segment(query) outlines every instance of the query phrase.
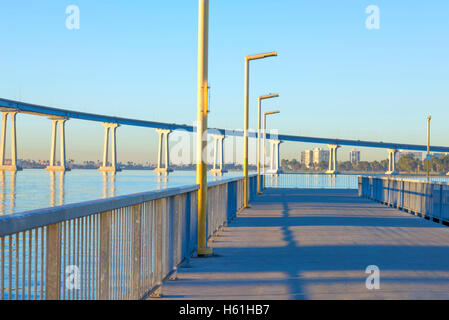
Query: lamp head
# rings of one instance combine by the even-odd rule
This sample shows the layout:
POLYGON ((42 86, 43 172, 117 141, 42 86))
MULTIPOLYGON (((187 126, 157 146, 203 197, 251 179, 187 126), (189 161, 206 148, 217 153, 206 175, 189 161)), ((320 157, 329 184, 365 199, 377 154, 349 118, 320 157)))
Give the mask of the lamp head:
POLYGON ((262 100, 266 99, 275 98, 279 97, 279 94, 267 94, 269 95, 260 96, 259 99, 262 100))
POLYGON ((270 57, 277 56, 277 52, 269 52, 267 53, 258 54, 254 55, 246 56, 246 60, 248 61, 253 60, 262 59, 270 57))

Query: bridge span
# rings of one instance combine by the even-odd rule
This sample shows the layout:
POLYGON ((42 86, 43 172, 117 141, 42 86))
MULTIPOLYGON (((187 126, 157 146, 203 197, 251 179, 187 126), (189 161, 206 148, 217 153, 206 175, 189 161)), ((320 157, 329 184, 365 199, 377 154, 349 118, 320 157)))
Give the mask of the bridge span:
MULTIPOLYGON (((31 104, 27 103, 0 98, 0 110, 5 111, 13 111, 40 116, 51 117, 61 117, 69 119, 76 119, 99 122, 114 123, 121 125, 125 125, 158 129, 181 130, 192 132, 196 132, 196 127, 190 125, 159 122, 95 114, 31 104)), ((359 140, 304 136, 280 134, 276 135, 267 133, 267 139, 275 138, 284 141, 323 144, 334 144, 339 145, 389 149, 421 151, 427 151, 427 145, 409 144, 405 143, 359 140)), ((243 130, 239 130, 215 128, 209 128, 209 131, 216 133, 225 134, 231 136, 243 136, 243 130)), ((449 152, 449 147, 443 146, 430 146, 431 152, 449 152)), ((249 137, 257 138, 256 132, 249 132, 249 137)))
MULTIPOLYGON (((123 125, 157 129, 159 136, 158 164, 156 171, 161 174, 170 172, 168 135, 175 130, 181 130, 192 133, 196 132, 196 127, 191 125, 159 122, 95 114, 33 104, 0 98, 0 110, 3 114, 2 129, 2 142, 0 146, 0 170, 21 170, 17 164, 16 139, 16 113, 22 113, 47 117, 53 122, 52 140, 50 159, 50 164, 47 170, 54 171, 67 171, 65 155, 65 134, 64 127, 66 120, 75 119, 98 122, 102 123, 105 128, 105 144, 103 152, 103 164, 99 171, 114 172, 121 170, 117 167, 117 160, 116 129, 121 125, 123 125), (4 144, 8 114, 11 118, 12 142, 11 141, 12 165, 6 166, 4 162, 4 144), (60 165, 56 165, 55 155, 57 128, 58 123, 60 128, 60 165), (109 166, 109 152, 108 147, 110 136, 112 141, 111 161, 109 166), (165 166, 162 165, 165 159, 165 166)), ((427 145, 410 144, 391 142, 380 142, 360 140, 330 138, 280 134, 267 134, 267 139, 282 142, 297 142, 321 144, 326 144, 330 147, 329 168, 328 173, 337 174, 337 149, 341 146, 351 146, 388 149, 389 168, 388 173, 395 174, 396 154, 398 150, 427 151, 427 145)), ((214 128, 209 128, 208 132, 213 134, 222 140, 228 136, 243 136, 243 130, 238 130, 214 128)), ((224 155, 223 145, 222 141, 214 145, 216 157, 214 161, 214 171, 216 166, 223 166, 223 156, 218 160, 218 154, 224 155)), ((449 147, 441 146, 430 146, 430 152, 438 152, 449 153, 449 147)), ((271 155, 272 160, 279 157, 279 146, 271 155)), ((257 138, 256 131, 247 133, 249 137, 257 138)), ((274 172, 278 172, 280 167, 270 169, 274 172)))

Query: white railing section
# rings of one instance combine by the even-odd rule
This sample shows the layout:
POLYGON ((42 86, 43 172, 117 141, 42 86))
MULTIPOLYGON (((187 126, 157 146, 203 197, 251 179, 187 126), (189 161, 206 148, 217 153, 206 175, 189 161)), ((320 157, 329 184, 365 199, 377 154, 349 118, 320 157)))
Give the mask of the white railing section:
POLYGON ((311 189, 357 189, 358 179, 357 181, 358 175, 342 174, 332 175, 324 173, 281 173, 277 175, 273 175, 267 174, 265 177, 265 185, 269 188, 288 188, 311 189))
POLYGON ((449 222, 449 184, 440 182, 432 182, 384 177, 365 177, 359 176, 359 196, 378 201, 387 205, 401 209, 417 215, 441 222, 449 222))
MULTIPOLYGON (((101 299, 140 299, 159 289, 162 281, 173 273, 179 264, 191 257, 197 247, 197 185, 188 186, 68 205, 0 217, 0 299, 14 300, 101 299)), ((220 228, 228 223, 243 206, 243 178, 235 178, 209 183, 208 188, 208 214, 207 228, 209 237, 213 236, 220 228)), ((250 197, 255 197, 256 176, 250 176, 250 197)))

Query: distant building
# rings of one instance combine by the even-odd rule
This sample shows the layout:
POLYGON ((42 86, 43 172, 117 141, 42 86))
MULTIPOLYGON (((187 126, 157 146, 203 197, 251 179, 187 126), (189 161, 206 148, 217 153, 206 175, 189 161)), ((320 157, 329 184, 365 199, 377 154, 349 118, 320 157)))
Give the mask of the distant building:
POLYGON ((422 152, 417 152, 405 151, 401 151, 400 154, 401 155, 397 158, 401 158, 403 156, 407 156, 405 155, 411 156, 415 159, 421 161, 422 161, 423 157, 422 156, 422 152))
POLYGON ((350 151, 350 155, 349 158, 351 163, 357 165, 360 161, 360 151, 356 150, 357 149, 353 149, 350 151))
POLYGON ((311 150, 305 150, 301 151, 300 158, 300 162, 308 168, 318 164, 323 161, 329 161, 329 151, 321 149, 322 148, 315 148, 311 150))
POLYGON ((302 150, 300 156, 300 160, 301 164, 305 165, 307 169, 313 165, 313 151, 311 150, 302 150))
POLYGON ((324 161, 326 162, 329 161, 329 152, 328 150, 324 150, 320 148, 316 148, 312 150, 313 152, 313 164, 317 165, 318 164, 324 161))

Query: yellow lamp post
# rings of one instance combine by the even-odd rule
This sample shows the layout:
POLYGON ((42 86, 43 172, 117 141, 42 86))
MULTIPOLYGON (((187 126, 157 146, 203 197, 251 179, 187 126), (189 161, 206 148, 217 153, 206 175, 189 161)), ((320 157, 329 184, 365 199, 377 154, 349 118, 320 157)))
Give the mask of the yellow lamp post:
POLYGON ((198 71, 197 112, 198 116, 197 131, 197 169, 196 180, 200 187, 198 194, 198 248, 197 250, 198 256, 212 255, 212 249, 207 247, 207 164, 203 157, 203 152, 207 146, 207 137, 208 97, 208 42, 209 20, 209 0, 199 0, 199 16, 198 39, 198 71))
POLYGON ((277 52, 270 52, 266 53, 248 56, 245 57, 245 88, 244 95, 245 99, 244 104, 244 160, 243 164, 244 182, 244 208, 249 208, 249 198, 248 200, 249 192, 249 186, 248 163, 248 141, 249 119, 249 73, 250 61, 255 60, 262 59, 270 57, 277 56, 277 52))
POLYGON ((265 170, 266 152, 266 124, 267 116, 269 115, 278 114, 281 112, 279 111, 272 111, 270 112, 266 112, 264 113, 263 130, 263 163, 262 161, 263 167, 263 189, 265 189, 265 170))
POLYGON ((431 160, 430 149, 430 125, 431 117, 430 115, 427 119, 427 153, 426 157, 427 167, 427 181, 431 180, 430 179, 430 164, 431 160))
POLYGON ((263 100, 279 97, 279 94, 268 94, 270 95, 260 96, 258 99, 258 122, 257 143, 257 190, 258 194, 261 194, 260 181, 260 146, 261 140, 260 136, 261 126, 261 105, 263 100))

